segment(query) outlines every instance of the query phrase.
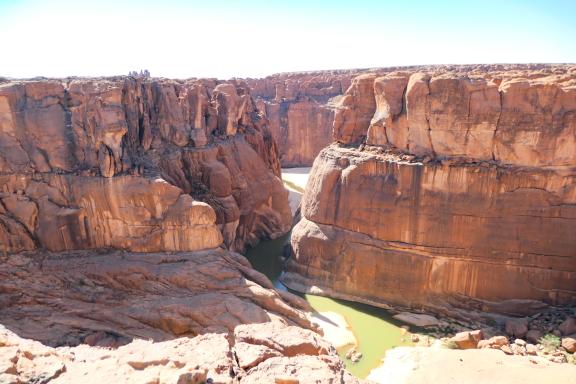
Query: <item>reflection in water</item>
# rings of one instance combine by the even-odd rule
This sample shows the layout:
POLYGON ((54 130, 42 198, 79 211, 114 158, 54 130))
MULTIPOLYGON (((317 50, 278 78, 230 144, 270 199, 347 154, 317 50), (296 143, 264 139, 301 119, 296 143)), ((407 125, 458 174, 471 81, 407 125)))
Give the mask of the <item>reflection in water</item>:
MULTIPOLYGON (((399 323, 391 318, 390 314, 386 310, 364 304, 311 295, 294 292, 305 298, 317 312, 334 312, 339 314, 347 320, 358 342, 358 349, 364 355, 358 364, 344 358, 347 347, 338 351, 350 372, 361 378, 365 378, 373 368, 379 366, 385 351, 395 346, 404 345, 411 345, 408 337, 403 342, 399 323)), ((246 255, 255 269, 269 277, 278 289, 287 289, 278 280, 282 270, 282 263, 283 247, 290 235, 288 234, 280 238, 268 241, 264 241, 247 251, 246 255)))

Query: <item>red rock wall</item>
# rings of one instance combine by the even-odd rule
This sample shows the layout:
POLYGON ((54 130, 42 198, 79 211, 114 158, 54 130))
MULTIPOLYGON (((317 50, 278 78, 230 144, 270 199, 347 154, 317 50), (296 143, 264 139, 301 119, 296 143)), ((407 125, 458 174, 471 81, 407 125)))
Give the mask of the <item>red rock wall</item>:
POLYGON ((42 247, 52 250, 111 247, 142 251, 196 250, 218 246, 223 239, 228 247, 240 250, 262 238, 275 237, 289 230, 291 218, 285 192, 279 179, 280 169, 276 145, 262 115, 255 107, 246 84, 239 81, 226 83, 210 80, 179 81, 124 78, 107 78, 7 82, 0 85, 0 241, 5 251, 14 252, 42 247), (172 185, 156 180, 165 179, 172 185))
POLYGON ((576 238, 573 233, 576 222, 576 104, 576 69, 558 65, 544 70, 411 73, 395 73, 380 77, 371 73, 354 79, 337 112, 334 123, 334 138, 342 143, 328 146, 315 161, 302 204, 302 219, 293 230, 292 243, 294 254, 284 281, 293 288, 305 291, 315 285, 331 295, 383 305, 392 304, 441 310, 453 305, 490 310, 510 300, 527 299, 553 304, 576 304, 576 238))

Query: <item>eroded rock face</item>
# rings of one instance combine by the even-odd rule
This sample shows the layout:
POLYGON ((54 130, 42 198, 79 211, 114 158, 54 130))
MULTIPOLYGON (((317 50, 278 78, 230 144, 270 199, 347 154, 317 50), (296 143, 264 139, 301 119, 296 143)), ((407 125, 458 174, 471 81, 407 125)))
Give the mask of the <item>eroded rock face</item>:
POLYGON ((576 238, 572 235, 576 217, 576 159, 574 155, 576 114, 576 69, 561 65, 540 70, 453 72, 396 72, 383 76, 364 75, 354 80, 336 114, 334 125, 334 138, 342 143, 328 146, 315 161, 302 203, 302 219, 292 231, 293 254, 284 283, 303 291, 317 285, 327 294, 384 306, 390 304, 443 311, 453 306, 508 313, 514 312, 516 299, 523 299, 525 309, 531 301, 571 305, 576 302, 576 238))
POLYGON ((279 236, 289 230, 291 218, 285 192, 279 179, 280 171, 277 148, 263 116, 255 107, 246 84, 240 81, 225 83, 212 80, 175 81, 123 78, 7 82, 0 85, 0 238, 4 251, 16 252, 38 248, 57 250, 109 247, 140 251, 186 251, 216 247, 223 241, 229 248, 239 250, 264 238, 279 236))
POLYGON ((296 327, 277 324, 271 325, 254 324, 243 326, 229 338, 222 334, 210 334, 189 338, 182 338, 161 342, 138 340, 114 350, 87 346, 50 348, 37 342, 22 339, 8 330, 0 328, 0 381, 8 383, 28 382, 61 383, 79 382, 88 383, 100 383, 104 381, 118 383, 137 383, 150 382, 171 384, 178 383, 198 384, 207 382, 220 383, 276 383, 282 379, 297 383, 360 383, 345 370, 334 349, 323 345, 321 340, 309 339, 310 349, 299 349, 297 354, 292 354, 287 346, 292 344, 293 336, 299 337, 301 330, 296 327), (263 331, 270 335, 269 343, 264 343, 258 335, 263 331))

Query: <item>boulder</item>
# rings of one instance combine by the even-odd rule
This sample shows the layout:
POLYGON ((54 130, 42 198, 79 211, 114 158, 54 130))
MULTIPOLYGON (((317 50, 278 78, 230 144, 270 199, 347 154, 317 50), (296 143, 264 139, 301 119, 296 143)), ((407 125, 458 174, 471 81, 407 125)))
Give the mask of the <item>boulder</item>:
POLYGON ((474 349, 478 347, 478 343, 483 339, 483 335, 481 330, 477 330, 473 331, 467 331, 458 333, 453 337, 449 340, 455 343, 459 349, 474 349))
POLYGON ((489 339, 485 340, 481 340, 479 341, 477 346, 479 349, 484 348, 488 348, 499 349, 503 346, 507 346, 509 345, 509 341, 507 337, 503 336, 494 336, 489 339))
POLYGON ((428 327, 435 326, 439 324, 439 320, 435 317, 431 315, 410 313, 408 312, 402 312, 393 316, 394 319, 401 321, 408 324, 412 326, 421 327, 428 327))
POLYGON ((576 318, 574 317, 567 317, 558 327, 558 328, 562 334, 563 335, 570 335, 574 333, 576 333, 576 318))
POLYGON ((528 331, 528 318, 519 318, 517 319, 510 319, 506 320, 505 326, 505 330, 508 335, 514 337, 520 338, 524 338, 528 331))
POLYGON ((568 352, 571 353, 575 353, 576 351, 576 339, 569 337, 565 337, 567 338, 562 338, 561 342, 561 346, 568 352))

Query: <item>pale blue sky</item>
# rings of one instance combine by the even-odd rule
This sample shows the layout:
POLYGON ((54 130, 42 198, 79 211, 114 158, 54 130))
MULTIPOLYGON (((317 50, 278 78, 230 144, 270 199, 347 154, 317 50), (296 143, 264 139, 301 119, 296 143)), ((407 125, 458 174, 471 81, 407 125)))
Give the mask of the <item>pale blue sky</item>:
POLYGON ((158 1, 120 1, 24 0, 20 1, 0 0, 0 35, 3 53, 0 59, 0 75, 13 77, 127 74, 130 70, 149 69, 153 76, 178 77, 262 77, 275 72, 325 69, 378 67, 395 65, 536 62, 576 62, 576 1, 505 1, 449 1, 335 1, 312 0, 272 1, 193 1, 162 0, 158 1))

